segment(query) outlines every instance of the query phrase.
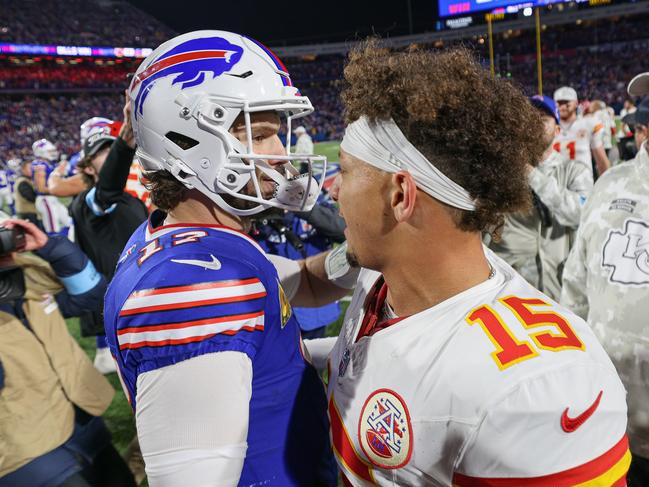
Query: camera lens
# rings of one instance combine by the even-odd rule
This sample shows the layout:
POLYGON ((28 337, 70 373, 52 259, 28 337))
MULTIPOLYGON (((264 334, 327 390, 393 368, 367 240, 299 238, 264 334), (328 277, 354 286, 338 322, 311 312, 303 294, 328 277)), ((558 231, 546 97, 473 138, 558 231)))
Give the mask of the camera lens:
POLYGON ((24 231, 21 227, 16 227, 11 229, 3 227, 0 227, 0 256, 8 254, 15 251, 21 252, 20 251, 24 250, 26 243, 24 231))

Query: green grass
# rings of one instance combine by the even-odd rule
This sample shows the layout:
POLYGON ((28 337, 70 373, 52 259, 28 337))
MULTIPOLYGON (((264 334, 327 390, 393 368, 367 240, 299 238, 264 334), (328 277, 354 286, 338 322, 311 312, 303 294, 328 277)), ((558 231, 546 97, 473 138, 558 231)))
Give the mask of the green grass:
POLYGON ((329 162, 337 162, 339 159, 339 155, 338 155, 340 143, 339 141, 330 141, 326 142, 314 143, 314 150, 315 154, 322 155, 326 156, 329 162))

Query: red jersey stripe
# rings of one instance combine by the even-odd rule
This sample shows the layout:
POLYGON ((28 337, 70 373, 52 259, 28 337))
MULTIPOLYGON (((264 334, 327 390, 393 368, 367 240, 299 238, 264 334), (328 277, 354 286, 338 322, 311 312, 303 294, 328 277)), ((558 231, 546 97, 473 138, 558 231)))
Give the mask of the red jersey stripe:
POLYGON ((209 282, 188 285, 150 289, 147 289, 133 292, 128 299, 137 298, 180 292, 213 289, 246 285, 260 282, 258 278, 247 278, 249 279, 237 280, 229 280, 209 282))
POLYGON ((135 349, 145 347, 155 347, 179 345, 197 342, 209 339, 219 334, 233 335, 241 331, 253 332, 256 331, 264 331, 264 325, 257 325, 253 327, 245 326, 237 330, 229 330, 219 333, 212 333, 207 335, 183 338, 184 339, 166 339, 158 341, 148 341, 133 343, 127 343, 120 345, 120 349, 135 349))
MULTIPOLYGON (((463 487, 513 487, 523 485, 527 487, 545 487, 574 486, 598 478, 616 467, 621 468, 628 452, 628 440, 625 434, 618 443, 599 457, 584 464, 564 471, 540 477, 522 478, 485 478, 468 476, 455 472, 452 482, 454 486, 463 487)), ((627 464, 624 473, 629 469, 627 464)))
POLYGON ((245 295, 196 301, 192 300, 178 303, 156 305, 130 309, 126 310, 122 310, 119 314, 120 317, 158 311, 165 311, 212 305, 238 302, 258 299, 266 296, 266 291, 262 292, 245 295))
POLYGON ((336 406, 332 395, 329 404, 329 410, 333 447, 336 454, 348 468, 357 476, 375 485, 370 466, 363 461, 358 455, 345 429, 342 419, 336 406))
POLYGON ((144 332, 166 330, 190 328, 196 326, 243 320, 257 317, 265 315, 263 310, 257 312, 235 315, 231 315, 220 317, 197 320, 156 325, 149 325, 125 328, 117 330, 117 334, 121 335, 129 333, 140 333, 144 332))

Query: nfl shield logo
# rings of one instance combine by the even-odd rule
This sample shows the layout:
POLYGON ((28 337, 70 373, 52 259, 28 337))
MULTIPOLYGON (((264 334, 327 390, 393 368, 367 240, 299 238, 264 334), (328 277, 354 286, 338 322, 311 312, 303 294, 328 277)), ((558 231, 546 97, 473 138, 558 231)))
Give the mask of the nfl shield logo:
POLYGON ((339 364, 338 374, 340 378, 341 377, 345 374, 350 358, 350 353, 349 349, 345 348, 343 355, 339 364))

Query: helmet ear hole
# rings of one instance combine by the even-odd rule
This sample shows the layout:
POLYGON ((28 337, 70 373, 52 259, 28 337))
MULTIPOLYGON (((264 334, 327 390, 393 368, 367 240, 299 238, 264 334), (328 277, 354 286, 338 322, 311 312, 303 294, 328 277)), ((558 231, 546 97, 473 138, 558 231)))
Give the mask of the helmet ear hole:
POLYGON ((165 137, 172 142, 182 150, 187 150, 192 148, 199 144, 198 141, 187 136, 176 132, 170 131, 165 134, 165 137))

